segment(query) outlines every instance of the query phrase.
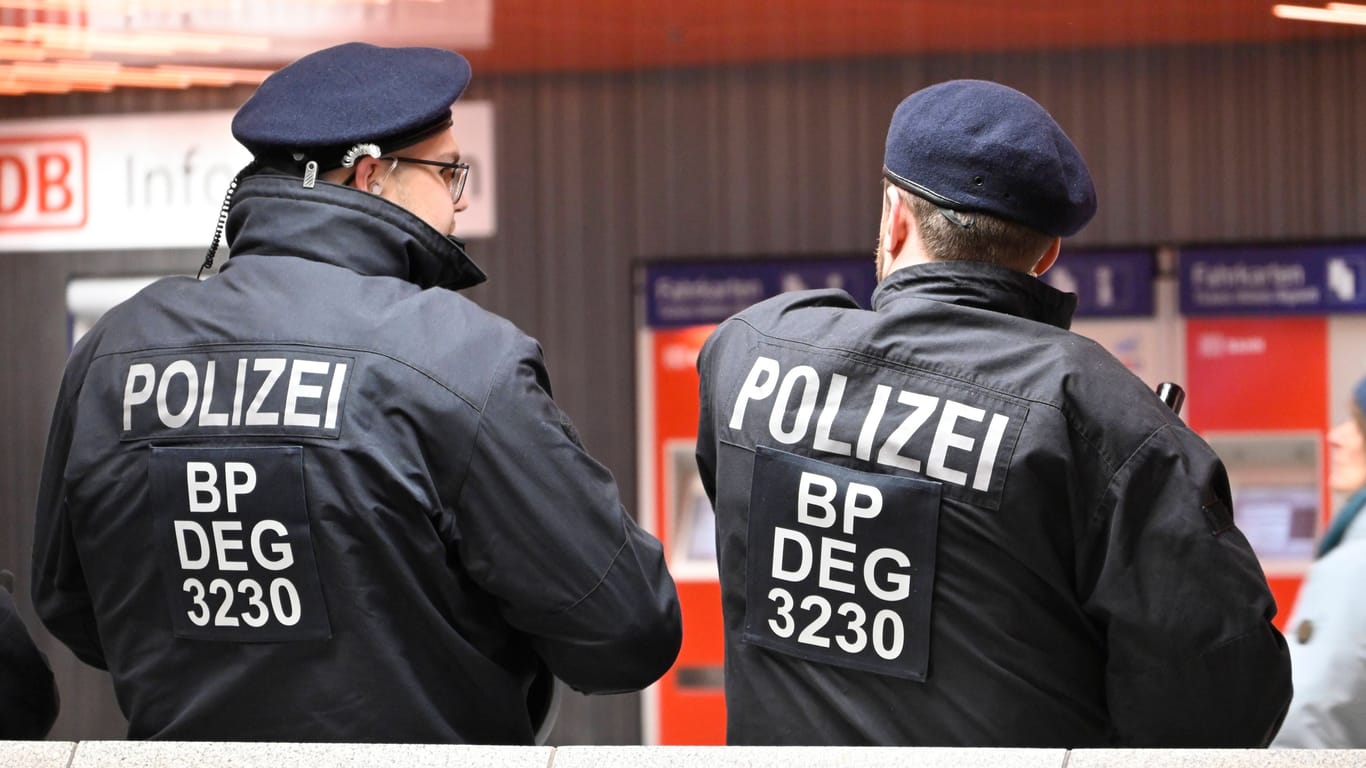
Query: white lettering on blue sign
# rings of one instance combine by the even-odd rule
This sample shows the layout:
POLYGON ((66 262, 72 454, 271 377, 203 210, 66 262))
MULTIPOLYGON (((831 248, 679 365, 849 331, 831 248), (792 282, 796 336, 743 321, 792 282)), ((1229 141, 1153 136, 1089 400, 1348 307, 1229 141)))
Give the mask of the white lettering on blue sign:
POLYGON ((1191 277, 1197 288, 1214 290, 1223 289, 1238 289, 1297 288, 1307 284, 1307 275, 1304 265, 1293 263, 1278 263, 1254 264, 1241 263, 1227 264, 1212 264, 1196 261, 1191 267, 1191 277))

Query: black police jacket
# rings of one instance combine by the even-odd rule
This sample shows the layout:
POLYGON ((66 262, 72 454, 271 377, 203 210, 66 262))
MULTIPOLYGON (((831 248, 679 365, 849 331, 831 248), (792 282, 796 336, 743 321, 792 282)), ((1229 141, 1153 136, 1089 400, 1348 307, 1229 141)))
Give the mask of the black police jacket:
POLYGON ((33 598, 45 625, 85 662, 109 669, 134 738, 528 743, 535 725, 527 694, 543 667, 579 691, 598 693, 638 690, 670 666, 682 639, 677 596, 657 542, 624 511, 612 476, 583 449, 568 418, 553 402, 539 346, 518 329, 453 291, 484 279, 458 246, 395 204, 343 187, 263 174, 242 181, 226 224, 233 255, 216 277, 164 279, 108 312, 76 346, 66 369, 54 414, 37 508, 33 598))
POLYGON ((42 739, 48 734, 58 714, 59 700, 54 678, 46 659, 36 647, 17 611, 13 598, 6 588, 0 585, 0 740, 25 740, 42 739))
POLYGON ((725 674, 729 742, 739 744, 858 744, 1069 747, 1265 745, 1283 717, 1291 694, 1286 642, 1270 622, 1276 609, 1257 559, 1231 519, 1228 480, 1220 460, 1145 385, 1094 342, 1066 331, 1076 300, 1029 276, 986 263, 928 263, 897 271, 881 283, 867 312, 838 290, 785 294, 745 310, 721 325, 700 352, 701 402, 697 462, 715 507, 726 640, 725 674))

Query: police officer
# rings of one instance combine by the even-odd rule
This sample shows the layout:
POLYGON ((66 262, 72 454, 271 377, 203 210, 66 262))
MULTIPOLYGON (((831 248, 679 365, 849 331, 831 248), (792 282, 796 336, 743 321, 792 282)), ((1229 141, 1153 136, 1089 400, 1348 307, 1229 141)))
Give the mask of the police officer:
POLYGON ((36 647, 20 617, 11 594, 12 573, 0 569, 0 739, 42 739, 48 734, 58 713, 59 702, 54 678, 46 659, 36 647))
POLYGON ((1259 563, 1231 518, 1229 488, 1221 461, 1152 392, 1101 347, 1067 330, 1076 299, 1036 279, 1058 257, 1060 238, 1077 232, 1095 212, 1094 186, 1078 150, 1043 108, 1022 93, 992 82, 961 80, 931 86, 906 98, 894 113, 886 143, 883 209, 872 312, 835 289, 789 293, 756 305, 721 324, 702 349, 698 466, 716 511, 725 626, 728 739, 733 744, 856 744, 1074 747, 1129 746, 1253 746, 1266 744, 1285 711, 1290 692, 1285 641, 1270 622, 1276 610, 1259 563))
POLYGON ((538 343, 455 292, 485 280, 453 234, 468 170, 451 129, 451 107, 471 77, 467 60, 450 51, 349 44, 309 54, 269 77, 233 119, 233 135, 255 155, 224 208, 231 258, 214 277, 163 279, 108 313, 76 347, 67 366, 53 418, 38 504, 33 596, 48 628, 87 663, 109 669, 133 738, 529 743, 543 707, 528 691, 545 690, 545 669, 580 692, 603 693, 639 690, 668 669, 682 640, 677 596, 658 544, 625 513, 611 474, 585 451, 567 417, 554 403, 538 343))

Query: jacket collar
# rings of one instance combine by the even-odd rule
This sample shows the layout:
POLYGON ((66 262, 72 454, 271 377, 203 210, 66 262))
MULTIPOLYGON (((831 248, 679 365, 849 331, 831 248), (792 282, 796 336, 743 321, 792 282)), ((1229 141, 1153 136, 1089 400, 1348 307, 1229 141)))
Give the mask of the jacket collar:
POLYGON ((485 273, 466 255, 462 242, 444 236, 408 211, 381 198, 343 186, 319 181, 314 188, 304 188, 299 177, 258 173, 242 180, 233 195, 226 223, 226 235, 231 257, 247 255, 292 256, 343 267, 363 275, 400 277, 424 288, 439 287, 458 291, 486 281, 485 273))
POLYGON ((1076 294, 1059 291, 1036 277, 1005 267, 989 263, 961 261, 923 263, 897 270, 883 280, 875 290, 872 299, 874 309, 883 310, 892 302, 909 297, 1000 312, 1049 324, 1064 329, 1068 329, 1077 304, 1076 294))

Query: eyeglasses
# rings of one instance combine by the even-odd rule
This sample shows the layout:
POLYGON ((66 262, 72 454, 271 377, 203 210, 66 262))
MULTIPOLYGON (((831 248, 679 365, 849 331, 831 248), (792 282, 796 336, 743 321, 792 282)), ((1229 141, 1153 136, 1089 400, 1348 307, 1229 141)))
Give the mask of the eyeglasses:
POLYGON ((460 201, 471 168, 467 163, 442 161, 395 156, 386 156, 380 158, 394 161, 418 164, 438 167, 442 169, 438 174, 443 181, 447 184, 453 205, 460 201))

